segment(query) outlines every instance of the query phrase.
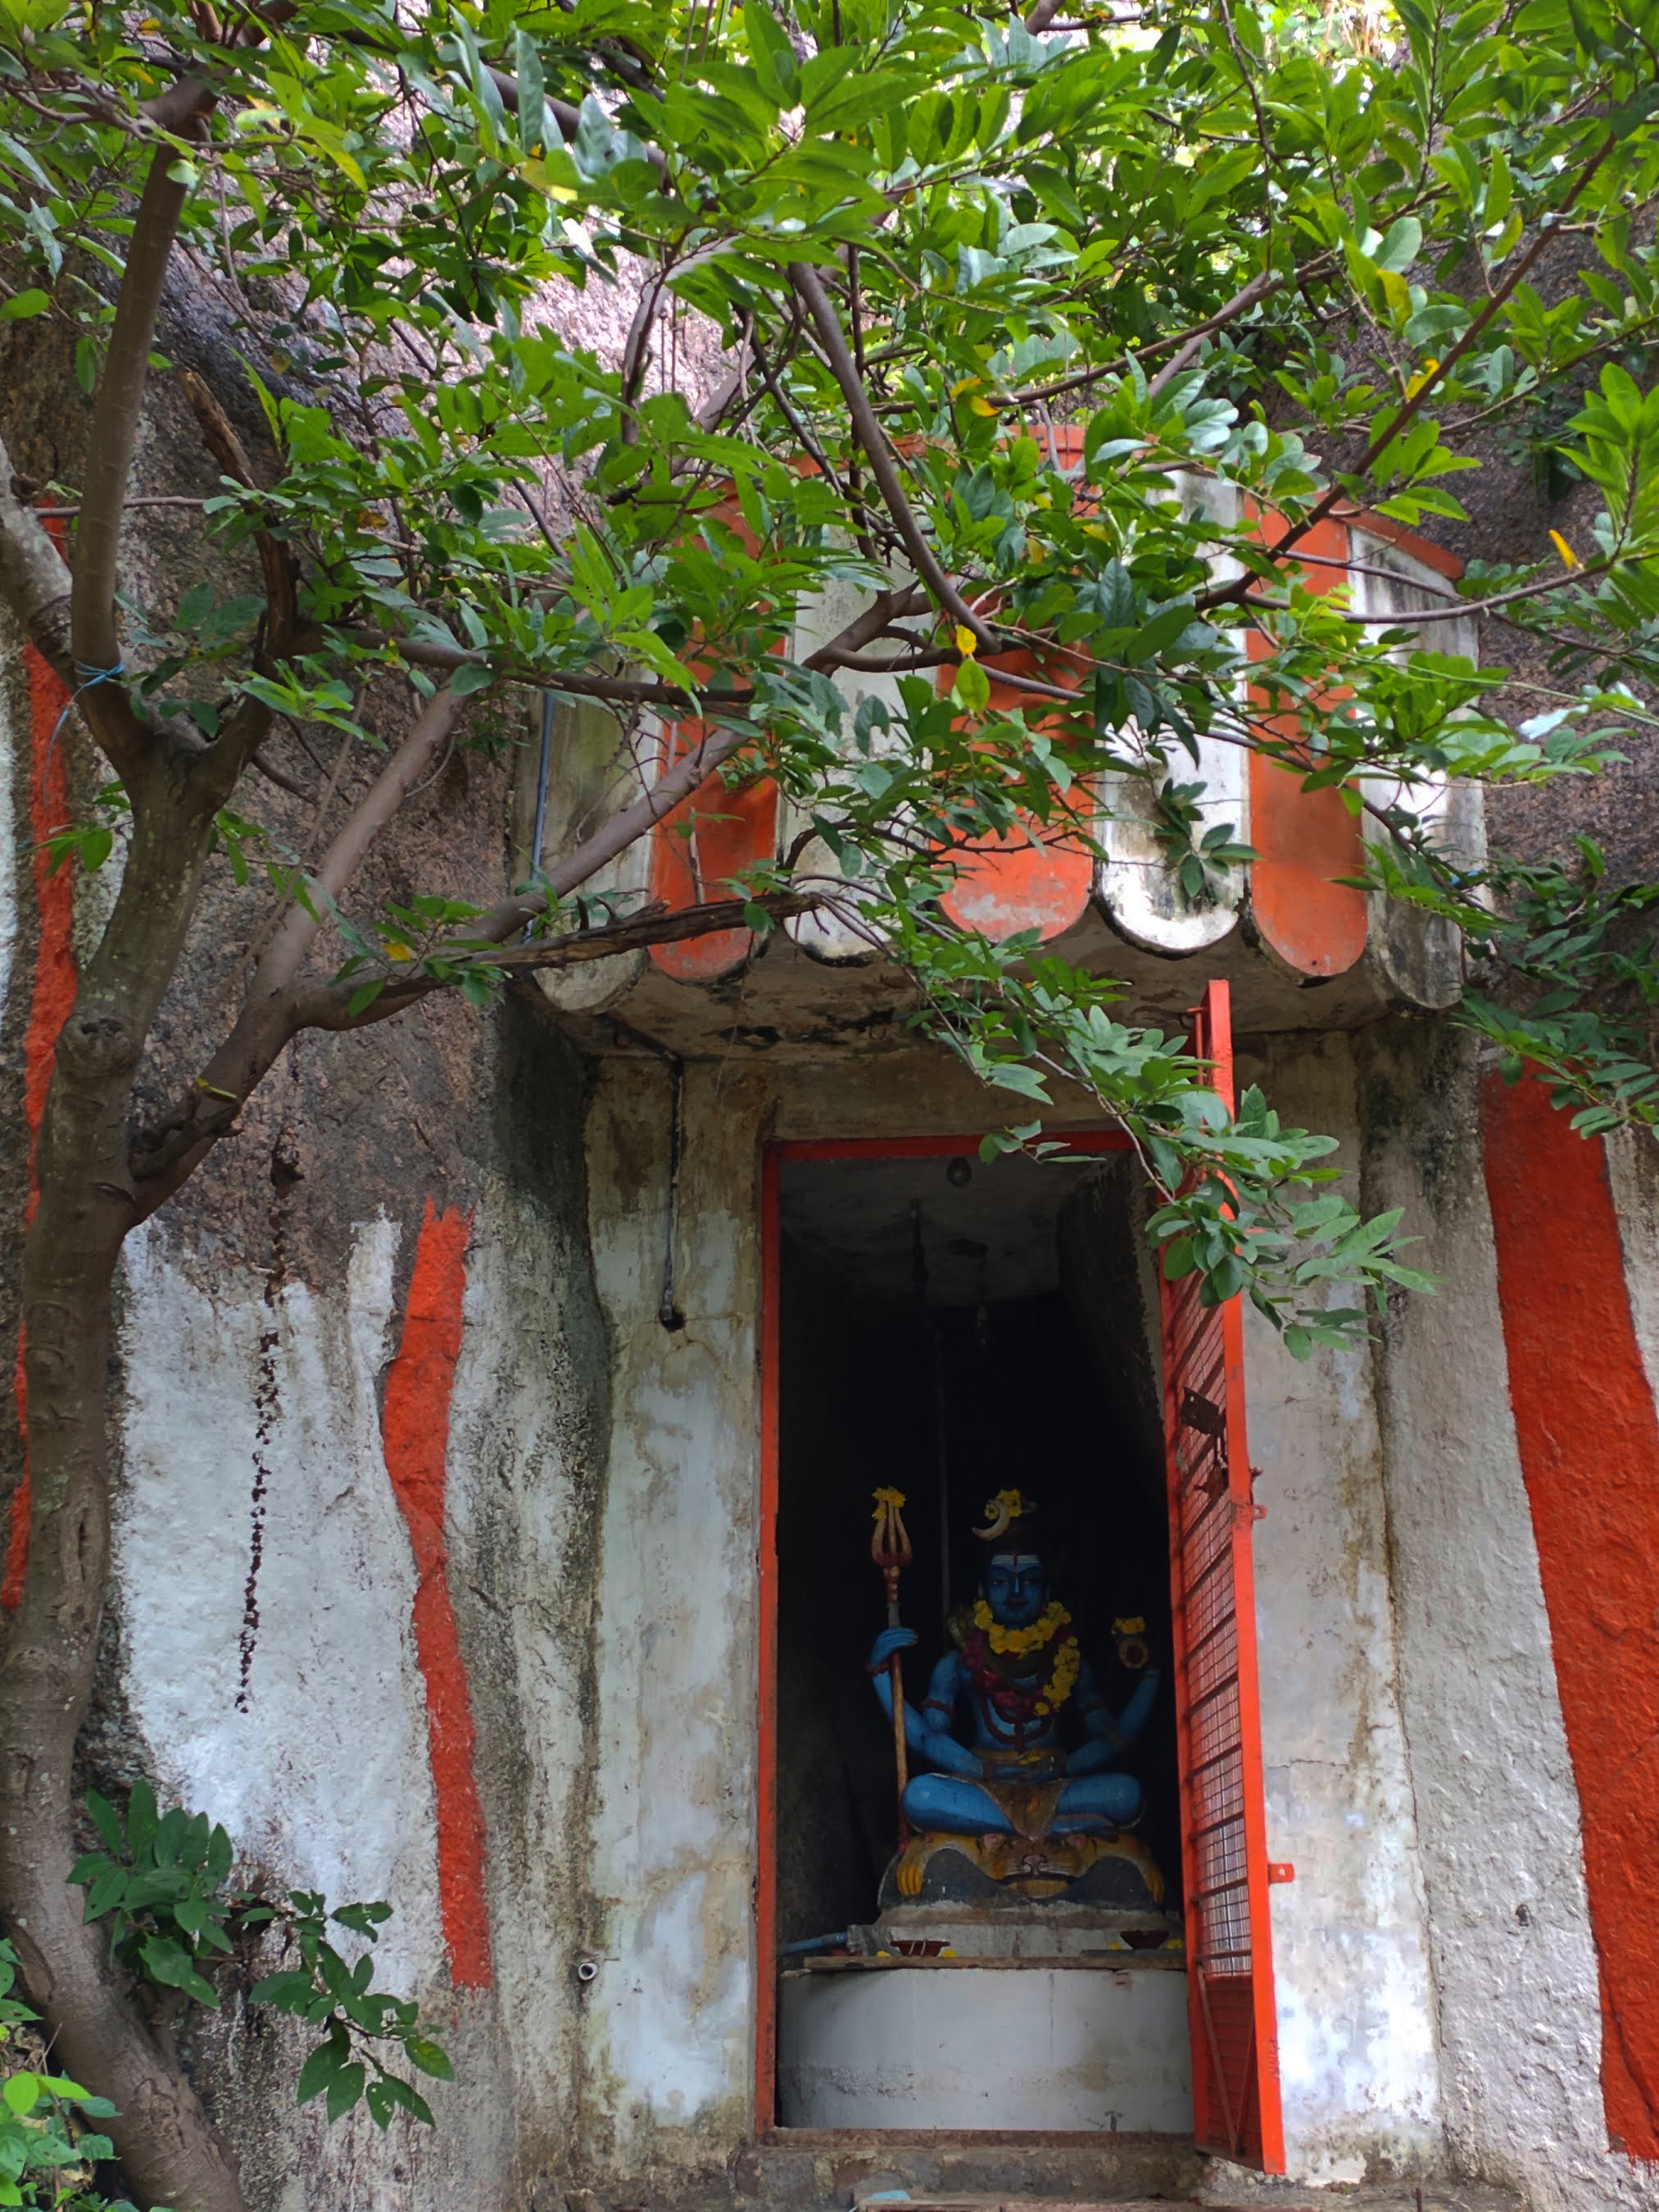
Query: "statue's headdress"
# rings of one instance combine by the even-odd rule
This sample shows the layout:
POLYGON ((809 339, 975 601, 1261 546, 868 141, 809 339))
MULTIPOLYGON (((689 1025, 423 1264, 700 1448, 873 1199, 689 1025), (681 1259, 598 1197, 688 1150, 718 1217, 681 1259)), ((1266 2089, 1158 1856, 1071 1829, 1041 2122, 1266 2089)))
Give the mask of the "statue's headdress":
POLYGON ((975 1529, 975 1537, 1004 1551, 1036 1551, 1038 1547, 1033 1522, 1037 1504, 1016 1488, 1007 1488, 1000 1491, 986 1502, 987 1525, 975 1529))

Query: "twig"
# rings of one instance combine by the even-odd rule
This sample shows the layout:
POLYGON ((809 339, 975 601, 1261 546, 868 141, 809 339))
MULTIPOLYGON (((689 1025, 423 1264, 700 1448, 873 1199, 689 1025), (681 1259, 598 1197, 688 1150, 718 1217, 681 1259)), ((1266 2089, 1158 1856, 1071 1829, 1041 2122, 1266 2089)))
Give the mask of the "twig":
POLYGON ((994 653, 999 644, 998 632, 985 623, 951 582, 927 538, 904 494, 890 447, 877 418, 833 307, 815 269, 796 262, 787 267, 790 282, 803 301, 848 406, 854 433, 866 458, 884 501, 918 574, 941 608, 971 635, 982 649, 994 653))
MULTIPOLYGON (((126 509, 170 507, 200 509, 205 503, 202 496, 183 495, 138 495, 128 499, 125 503, 126 509)), ((38 507, 32 510, 41 520, 72 520, 79 517, 82 510, 79 505, 56 507, 38 507)))
MULTIPOLYGON (((463 702, 447 686, 426 703, 398 750, 352 811, 328 848, 316 874, 316 883, 329 899, 337 899, 355 875, 362 860, 448 737, 463 702)), ((321 918, 295 902, 260 960, 249 990, 249 1003, 271 998, 294 980, 321 926, 321 918)))
MULTIPOLYGON (((1559 210, 1541 225, 1538 234, 1446 355, 1423 375, 1388 424, 1375 436, 1351 476, 1362 479, 1417 415, 1429 398, 1474 344, 1545 249, 1565 228, 1565 219, 1619 141, 1610 134, 1579 175, 1559 210)), ((1288 552, 1348 495, 1340 485, 1333 484, 1303 519, 1271 549, 1276 558, 1288 552)), ((1200 593, 1195 604, 1201 608, 1243 596, 1249 580, 1218 587, 1217 594, 1200 593)))

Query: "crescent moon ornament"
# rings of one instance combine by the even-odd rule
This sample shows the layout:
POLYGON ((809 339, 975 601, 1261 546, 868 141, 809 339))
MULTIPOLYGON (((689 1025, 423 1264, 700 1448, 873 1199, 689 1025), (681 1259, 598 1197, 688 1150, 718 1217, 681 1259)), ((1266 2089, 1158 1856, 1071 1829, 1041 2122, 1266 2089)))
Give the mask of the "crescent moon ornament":
POLYGON ((1005 1534, 1014 1519, 1030 1514, 1036 1509, 1016 1489, 1004 1489, 987 1501, 984 1510, 988 1516, 987 1525, 972 1532, 981 1540, 991 1541, 1005 1534))

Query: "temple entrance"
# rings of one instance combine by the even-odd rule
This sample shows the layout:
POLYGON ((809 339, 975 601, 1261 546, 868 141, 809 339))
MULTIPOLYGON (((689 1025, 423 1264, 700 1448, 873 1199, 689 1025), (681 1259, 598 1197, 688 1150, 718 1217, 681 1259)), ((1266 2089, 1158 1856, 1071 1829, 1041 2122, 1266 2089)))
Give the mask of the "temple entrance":
POLYGON ((1193 2125, 1165 1461, 1157 1360, 1158 1290, 1140 1239, 1134 1162, 1105 1144, 1052 1165, 927 1146, 796 1147, 774 1164, 776 1651, 769 1914, 776 1964, 776 2124, 787 2128, 1190 2132, 1193 2125), (902 1798, 891 1692, 895 1660, 908 1718, 902 1798), (872 1538, 896 1572, 897 1632, 872 1538))

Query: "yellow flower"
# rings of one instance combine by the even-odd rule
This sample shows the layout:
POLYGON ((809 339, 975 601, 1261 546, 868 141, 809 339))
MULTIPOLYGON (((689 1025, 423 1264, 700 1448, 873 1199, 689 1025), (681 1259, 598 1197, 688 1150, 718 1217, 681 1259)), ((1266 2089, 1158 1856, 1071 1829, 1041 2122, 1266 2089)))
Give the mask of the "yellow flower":
POLYGON ((1024 1627, 1009 1627, 996 1622, 987 1601, 981 1598, 975 1604, 972 1614, 975 1626, 987 1635, 991 1649, 997 1653, 1021 1656, 1046 1644, 1062 1628, 1069 1625, 1071 1615, 1057 1601, 1051 1601, 1036 1621, 1024 1627))
POLYGON ((1552 529, 1549 534, 1553 544, 1565 565, 1571 570, 1580 565, 1577 557, 1564 537, 1557 531, 1552 529))
POLYGON ((1115 1636, 1126 1636, 1144 1634, 1146 1626, 1145 1617, 1139 1617, 1115 1619, 1112 1624, 1112 1633, 1115 1636))

